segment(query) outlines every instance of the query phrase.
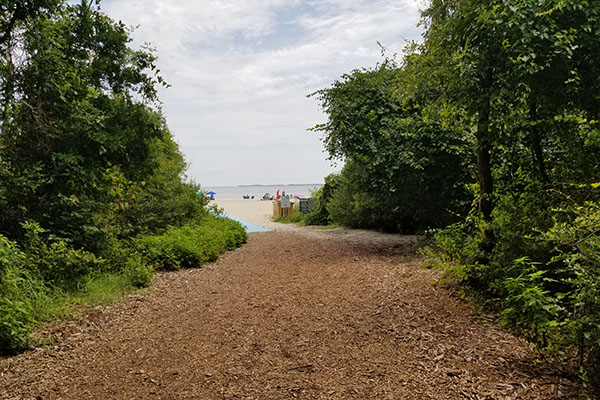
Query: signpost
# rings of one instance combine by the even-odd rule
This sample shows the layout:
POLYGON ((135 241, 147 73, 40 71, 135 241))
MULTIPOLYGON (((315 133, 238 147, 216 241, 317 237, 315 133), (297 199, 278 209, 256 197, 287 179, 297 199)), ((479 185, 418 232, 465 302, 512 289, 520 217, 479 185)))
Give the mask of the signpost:
POLYGON ((289 216, 291 209, 290 211, 291 204, 289 195, 284 195, 286 196, 282 196, 281 200, 282 216, 289 216))
POLYGON ((292 203, 289 195, 284 195, 286 196, 282 196, 280 200, 273 200, 273 216, 276 217, 288 216, 294 213, 294 204, 292 203))

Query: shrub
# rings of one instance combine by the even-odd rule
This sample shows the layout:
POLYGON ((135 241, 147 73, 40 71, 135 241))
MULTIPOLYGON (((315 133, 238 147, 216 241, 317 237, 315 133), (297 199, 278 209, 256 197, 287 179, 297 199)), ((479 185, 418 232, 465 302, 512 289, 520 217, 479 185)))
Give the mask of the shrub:
POLYGON ((108 264, 104 259, 97 257, 92 253, 83 250, 70 248, 64 240, 59 240, 49 245, 43 245, 35 252, 28 254, 28 267, 35 274, 39 276, 50 286, 62 288, 66 290, 72 290, 77 289, 79 284, 88 276, 92 274, 102 272, 107 270, 108 264))
POLYGON ((83 279, 93 273, 105 271, 109 265, 105 260, 87 251, 70 247, 65 239, 53 237, 50 243, 50 236, 44 237, 47 231, 34 222, 27 222, 22 225, 26 232, 25 247, 27 258, 25 264, 28 270, 51 286, 58 287, 68 290, 76 289, 83 279))
POLYGON ((538 263, 532 263, 526 256, 515 261, 512 268, 522 271, 517 277, 504 279, 504 288, 506 292, 504 303, 505 307, 501 314, 503 321, 517 328, 531 343, 545 349, 552 340, 551 336, 556 335, 557 325, 557 319, 562 308, 560 304, 560 297, 553 296, 545 287, 545 283, 553 280, 546 277, 548 271, 540 269, 538 263))
POLYGON ((499 199, 493 223, 496 234, 496 247, 486 262, 479 262, 482 257, 478 244, 482 236, 480 222, 458 224, 441 231, 435 236, 438 252, 429 252, 430 265, 444 265, 448 273, 469 289, 474 289, 502 308, 500 315, 504 323, 521 333, 535 346, 549 352, 562 354, 568 358, 576 354, 583 371, 590 377, 600 376, 600 249, 600 204, 596 201, 587 202, 582 205, 572 204, 552 210, 552 217, 533 213, 520 199, 525 203, 533 202, 528 194, 524 193, 513 197, 512 203, 506 199, 499 199), (543 229, 548 220, 553 221, 549 228, 543 229))
POLYGON ((355 214, 354 206, 355 200, 353 196, 354 191, 347 178, 346 174, 341 174, 336 177, 336 183, 335 188, 329 196, 329 199, 325 201, 325 209, 326 207, 328 221, 345 226, 354 228, 359 226, 358 220, 361 219, 359 215, 355 214))
POLYGON ((131 258, 127 260, 124 266, 122 271, 122 275, 128 284, 133 287, 140 288, 147 287, 151 283, 153 276, 153 268, 149 265, 143 263, 139 255, 136 255, 131 258))
POLYGON ((151 282, 153 269, 149 266, 143 264, 140 255, 125 247, 115 239, 105 253, 113 259, 109 261, 84 250, 71 248, 64 239, 53 238, 51 243, 49 234, 36 223, 28 222, 23 225, 26 231, 25 252, 19 249, 15 243, 0 235, 0 352, 13 352, 24 349, 28 346, 30 332, 35 323, 53 319, 65 312, 71 305, 85 303, 101 304, 110 301, 136 287, 145 287, 151 282))
POLYGON ((580 362, 596 380, 600 380, 600 202, 587 202, 581 206, 572 206, 561 211, 572 215, 572 219, 562 222, 558 219, 553 227, 542 235, 542 240, 549 242, 554 246, 554 256, 549 265, 552 269, 556 269, 566 290, 559 297, 564 307, 554 322, 563 327, 561 339, 571 347, 576 349, 579 355, 580 362))
POLYGON ((246 241, 247 236, 243 227, 238 223, 229 219, 215 216, 207 216, 201 223, 175 228, 171 228, 161 235, 147 236, 140 237, 136 242, 137 247, 142 254, 145 260, 156 268, 173 270, 181 268, 201 266, 205 262, 215 261, 222 252, 237 247, 246 241))
POLYGON ((23 292, 23 282, 27 279, 22 270, 22 265, 25 258, 24 254, 18 249, 14 243, 7 240, 4 236, 0 235, 0 351, 5 352, 10 352, 22 349, 26 347, 28 342, 28 335, 33 323, 31 303, 23 292))
POLYGON ((31 304, 27 298, 20 293, 19 283, 23 280, 18 271, 10 270, 3 276, 3 280, 0 284, 0 351, 9 352, 23 349, 27 347, 28 339, 28 335, 32 327, 33 321, 31 304))
POLYGON ((5 236, 0 235, 0 280, 2 280, 6 274, 16 266, 22 265, 24 259, 24 255, 14 242, 10 241, 5 236))
POLYGON ((325 177, 325 184, 312 194, 315 201, 315 205, 307 215, 305 219, 307 225, 328 225, 331 221, 327 207, 327 205, 340 183, 338 174, 331 174, 325 177))

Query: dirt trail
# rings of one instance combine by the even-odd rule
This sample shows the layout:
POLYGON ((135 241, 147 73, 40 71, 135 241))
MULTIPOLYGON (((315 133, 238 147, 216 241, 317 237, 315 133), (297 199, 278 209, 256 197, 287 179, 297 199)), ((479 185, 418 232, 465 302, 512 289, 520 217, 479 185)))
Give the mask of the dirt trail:
POLYGON ((439 277, 437 272, 420 268, 418 260, 408 252, 408 241, 397 237, 391 241, 344 240, 344 232, 304 235, 298 230, 251 234, 248 244, 204 268, 158 275, 154 289, 144 296, 132 296, 123 304, 91 310, 82 324, 63 326, 56 333, 62 339, 56 344, 0 361, 0 399, 501 399, 532 399, 577 398, 572 383, 534 364, 532 351, 520 340, 476 318, 468 305, 454 298, 450 292, 431 284, 439 277))

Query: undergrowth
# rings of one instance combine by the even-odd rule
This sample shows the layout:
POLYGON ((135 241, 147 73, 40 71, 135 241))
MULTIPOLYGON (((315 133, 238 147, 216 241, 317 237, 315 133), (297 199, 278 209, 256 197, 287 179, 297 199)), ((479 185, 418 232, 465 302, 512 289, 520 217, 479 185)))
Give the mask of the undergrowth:
POLYGON ((299 212, 296 212, 288 216, 273 217, 273 221, 275 222, 287 224, 293 223, 302 226, 306 225, 306 219, 305 215, 299 212))
POLYGON ((506 219, 499 207, 494 224, 497 243, 493 252, 485 258, 478 244, 480 238, 477 232, 483 232, 480 220, 470 226, 466 224, 455 225, 435 233, 435 246, 426 248, 422 252, 427 258, 426 267, 442 268, 446 271, 443 281, 454 283, 477 302, 498 313, 499 320, 503 325, 526 338, 532 346, 546 355, 556 356, 568 364, 576 364, 578 372, 584 383, 598 386, 600 379, 600 205, 596 202, 587 202, 582 205, 577 204, 555 209, 546 228, 533 229, 528 232, 516 231, 514 221, 506 219), (522 241, 517 249, 513 242, 513 236, 520 236, 522 241))
POLYGON ((176 270, 181 268, 198 267, 207 262, 215 261, 222 252, 236 248, 246 241, 247 235, 243 227, 237 222, 226 218, 210 215, 200 224, 190 224, 180 227, 170 228, 160 235, 144 236, 135 240, 135 246, 147 263, 158 269, 176 270))
POLYGON ((148 286, 152 281, 154 269, 176 269, 186 267, 197 267, 207 262, 216 260, 222 252, 239 246, 246 241, 246 233, 239 223, 225 218, 206 215, 201 221, 175 228, 168 228, 161 235, 140 236, 132 241, 115 242, 110 250, 105 251, 105 257, 95 255, 84 250, 72 247, 68 241, 50 236, 35 223, 27 223, 24 227, 28 236, 21 246, 0 235, 0 353, 9 354, 29 348, 32 344, 30 333, 38 323, 71 317, 75 309, 82 305, 101 305, 117 301, 124 295, 148 286))

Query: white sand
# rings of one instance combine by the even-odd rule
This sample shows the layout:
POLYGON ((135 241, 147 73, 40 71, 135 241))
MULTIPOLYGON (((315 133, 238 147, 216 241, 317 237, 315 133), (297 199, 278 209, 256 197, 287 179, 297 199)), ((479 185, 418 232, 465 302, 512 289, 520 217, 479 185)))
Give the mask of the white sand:
POLYGON ((230 215, 259 226, 272 229, 280 228, 285 225, 272 222, 272 216, 273 206, 271 201, 247 200, 215 200, 210 202, 210 204, 215 204, 219 207, 224 209, 226 213, 230 215))
POLYGON ((225 210, 228 214, 250 223, 277 231, 283 231, 318 238, 325 241, 330 240, 339 240, 365 246, 369 246, 377 249, 397 251, 402 253, 413 247, 417 240, 417 236, 412 236, 382 233, 374 231, 356 229, 301 226, 294 224, 285 224, 273 222, 272 218, 273 206, 271 201, 247 200, 216 200, 210 202, 225 210))

